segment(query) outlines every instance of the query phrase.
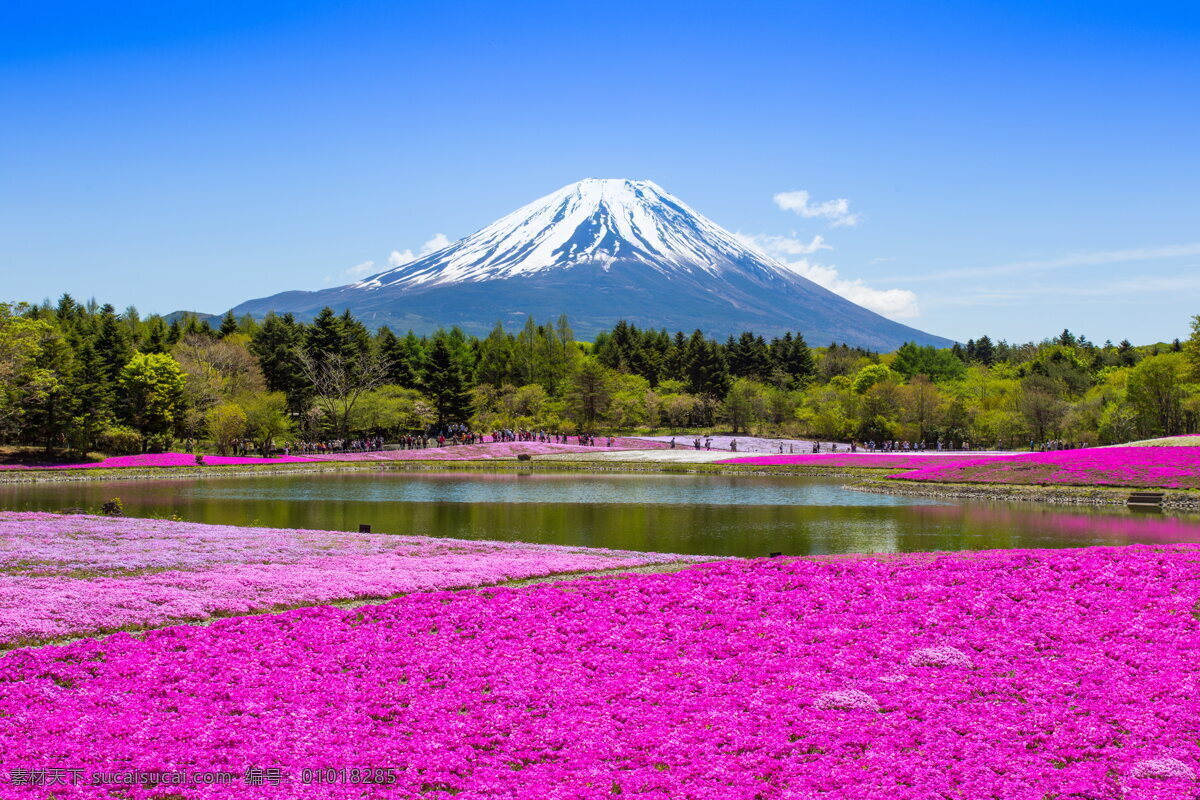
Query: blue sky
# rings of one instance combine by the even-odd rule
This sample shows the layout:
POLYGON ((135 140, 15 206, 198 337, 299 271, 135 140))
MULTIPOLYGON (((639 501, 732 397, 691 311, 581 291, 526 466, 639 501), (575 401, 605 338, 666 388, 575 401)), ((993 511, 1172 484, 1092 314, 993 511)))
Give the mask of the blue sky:
POLYGON ((152 311, 192 308, 213 312, 279 290, 345 284, 366 261, 385 267, 392 252, 417 251, 439 235, 456 239, 533 199, 583 177, 651 178, 720 225, 754 239, 817 280, 915 326, 954 338, 1039 339, 1067 327, 1098 341, 1127 337, 1140 343, 1186 336, 1188 320, 1200 307, 1200 3, 1078 2, 517 3, 287 2, 56 3, 7 2, 0 11, 0 263, 5 299, 39 300, 66 292, 152 311))

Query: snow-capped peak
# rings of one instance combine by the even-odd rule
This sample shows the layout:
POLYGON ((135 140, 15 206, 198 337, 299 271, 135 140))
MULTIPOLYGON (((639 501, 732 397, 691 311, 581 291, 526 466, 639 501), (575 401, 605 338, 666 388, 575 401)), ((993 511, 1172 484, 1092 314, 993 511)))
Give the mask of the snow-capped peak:
POLYGON ((616 260, 638 262, 661 273, 692 273, 696 270, 717 274, 728 268, 787 274, 787 269, 701 215, 651 181, 589 178, 572 184, 516 210, 479 231, 444 248, 355 284, 351 288, 375 289, 386 286, 426 286, 503 279, 588 263, 605 265, 616 260))

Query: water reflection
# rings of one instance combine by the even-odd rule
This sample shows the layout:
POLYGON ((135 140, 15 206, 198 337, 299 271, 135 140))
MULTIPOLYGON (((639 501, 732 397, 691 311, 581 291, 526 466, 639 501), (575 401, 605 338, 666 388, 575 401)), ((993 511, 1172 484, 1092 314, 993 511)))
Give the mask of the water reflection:
POLYGON ((0 507, 56 511, 69 507, 96 508, 105 500, 119 495, 130 515, 179 516, 188 520, 240 525, 357 530, 360 523, 370 523, 376 532, 479 539, 494 539, 722 555, 811 554, 1079 546, 1093 544, 1200 542, 1200 517, 1134 515, 1123 509, 1063 509, 1032 505, 944 502, 862 493, 842 489, 841 481, 786 477, 685 475, 501 474, 419 474, 385 472, 141 482, 78 483, 0 486, 0 507))

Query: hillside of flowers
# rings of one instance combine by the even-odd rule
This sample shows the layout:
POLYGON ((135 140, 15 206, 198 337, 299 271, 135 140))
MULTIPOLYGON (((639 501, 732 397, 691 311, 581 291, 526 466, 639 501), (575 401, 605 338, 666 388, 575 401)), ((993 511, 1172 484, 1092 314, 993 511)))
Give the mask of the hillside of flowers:
POLYGON ((1065 486, 1106 486, 1139 488, 1200 489, 1200 447, 1106 447, 1022 454, 1014 456, 992 457, 925 466, 914 471, 891 476, 905 481, 1065 486))
POLYGON ((344 600, 385 598, 408 592, 490 585, 509 580, 566 573, 635 567, 681 560, 679 556, 547 545, 321 531, 248 528, 146 519, 124 519, 25 512, 0 512, 0 650, 34 642, 115 630, 148 628, 177 622, 344 600))
MULTIPOLYGON (((490 799, 647 797, 709 800, 1003 798, 1141 799, 1195 798, 1200 765, 1199 624, 1200 549, 1186 545, 844 559, 725 561, 676 572, 472 592, 418 594, 357 610, 324 607, 236 619, 12 652, 0 658, 0 753, 6 765, 74 767, 87 774, 149 765, 158 770, 226 770, 238 776, 232 787, 122 787, 122 798, 258 796, 280 798, 400 797, 490 799), (383 786, 317 785, 321 768, 374 767, 383 786), (271 785, 247 787, 248 769, 271 770, 271 785)), ((45 798, 47 788, 0 784, 0 798, 45 798)), ((95 797, 96 788, 67 786, 55 797, 95 797)))
POLYGON ((585 445, 536 441, 494 442, 403 450, 373 451, 353 453, 335 453, 305 457, 313 460, 344 461, 455 461, 512 459, 520 455, 534 456, 573 453, 599 453, 630 450, 667 449, 666 444, 638 439, 621 437, 614 438, 612 447, 607 446, 607 438, 600 438, 597 445, 585 445))
POLYGON ((833 453, 761 455, 724 459, 715 463, 745 465, 778 466, 796 465, 803 466, 846 467, 868 469, 912 469, 978 461, 982 458, 992 458, 969 454, 909 453, 833 453))
MULTIPOLYGON (((60 463, 34 464, 0 464, 0 470, 64 470, 97 469, 192 467, 202 466, 198 464, 195 455, 175 452, 166 452, 107 457, 98 461, 64 464, 60 463)), ((203 455, 203 466, 240 466, 289 463, 301 463, 315 460, 307 457, 287 456, 277 456, 269 458, 233 456, 203 455)))

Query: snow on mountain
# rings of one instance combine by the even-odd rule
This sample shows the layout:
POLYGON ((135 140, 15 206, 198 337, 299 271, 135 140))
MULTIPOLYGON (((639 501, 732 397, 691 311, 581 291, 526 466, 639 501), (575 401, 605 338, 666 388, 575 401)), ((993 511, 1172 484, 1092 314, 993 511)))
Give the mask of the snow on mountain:
POLYGON ((586 339, 622 320, 647 328, 689 331, 697 329, 721 337, 749 330, 768 337, 795 330, 814 343, 840 342, 887 352, 907 341, 948 346, 949 341, 887 319, 824 288, 712 222, 652 182, 614 179, 585 179, 532 202, 463 239, 352 284, 314 292, 291 291, 239 304, 236 314, 292 313, 304 320, 326 307, 353 312, 368 324, 424 333, 455 324, 470 334, 485 335, 497 321, 516 328, 530 315, 541 321, 567 314, 577 335, 586 339))
POLYGON ((650 181, 590 178, 569 185, 519 209, 458 242, 413 261, 351 285, 355 288, 408 287, 503 279, 587 263, 607 264, 618 259, 638 262, 657 272, 691 274, 698 269, 713 274, 730 269, 752 269, 790 273, 789 269, 747 245, 650 181))

